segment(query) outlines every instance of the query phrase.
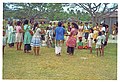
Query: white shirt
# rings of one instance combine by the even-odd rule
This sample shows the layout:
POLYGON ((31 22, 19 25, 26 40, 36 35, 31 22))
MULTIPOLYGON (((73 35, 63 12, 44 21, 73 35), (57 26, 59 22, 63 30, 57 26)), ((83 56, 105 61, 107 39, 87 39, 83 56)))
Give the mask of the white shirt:
POLYGON ((88 40, 93 40, 90 38, 93 38, 93 33, 89 33, 88 40))
POLYGON ((32 36, 35 37, 41 37, 41 33, 40 35, 41 29, 39 28, 38 27, 34 35, 32 36))
POLYGON ((12 33, 14 30, 13 26, 9 26, 8 29, 8 33, 12 33))
POLYGON ((102 36, 98 36, 97 39, 97 43, 95 43, 101 45, 102 40, 102 36))
POLYGON ((106 39, 105 35, 100 36, 102 37, 102 43, 104 44, 106 40, 106 39))
POLYGON ((84 26, 84 29, 87 30, 91 27, 88 25, 89 26, 84 26))
POLYGON ((103 28, 100 30, 105 31, 105 27, 101 27, 103 28))
POLYGON ((83 28, 83 26, 79 26, 79 29, 82 30, 83 28))

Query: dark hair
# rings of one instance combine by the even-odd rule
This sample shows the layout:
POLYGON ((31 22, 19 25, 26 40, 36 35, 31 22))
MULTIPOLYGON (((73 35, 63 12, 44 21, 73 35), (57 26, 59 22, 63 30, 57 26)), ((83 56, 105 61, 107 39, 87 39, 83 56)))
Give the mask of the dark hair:
POLYGON ((17 25, 20 26, 21 22, 19 21, 17 21, 17 25))
POLYGON ((8 21, 8 24, 10 24, 10 21, 8 21))
POLYGON ((101 23, 100 25, 102 25, 101 23))
POLYGON ((46 30, 49 30, 49 27, 46 27, 46 30))
POLYGON ((70 22, 67 23, 70 24, 70 22))
POLYGON ((48 23, 51 25, 52 25, 52 22, 48 23))
POLYGON ((110 26, 106 25, 106 29, 107 28, 110 26))
POLYGON ((88 22, 85 22, 85 24, 88 24, 88 22))
POLYGON ((105 33, 105 31, 101 31, 104 33, 105 33))
POLYGON ((73 26, 74 24, 74 28, 78 29, 78 25, 76 23, 72 23, 73 26))
POLYGON ((101 36, 102 34, 102 32, 99 32, 98 35, 101 36))
POLYGON ((60 22, 58 22, 58 26, 61 27, 62 25, 62 23, 60 22))
POLYGON ((38 24, 37 21, 34 25, 33 30, 35 30, 35 29, 38 24))
POLYGON ((106 24, 103 23, 103 25, 102 23, 103 27, 106 27, 106 24))
POLYGON ((97 25, 98 25, 97 21, 96 24, 97 25))
POLYGON ((10 24, 11 27, 13 25, 13 21, 11 21, 10 24))
POLYGON ((82 42, 81 38, 79 41, 82 42))
POLYGON ((92 32, 92 34, 94 30, 91 28, 90 29, 92 32))
POLYGON ((26 24, 28 24, 28 20, 25 20, 24 22, 24 26, 26 24))

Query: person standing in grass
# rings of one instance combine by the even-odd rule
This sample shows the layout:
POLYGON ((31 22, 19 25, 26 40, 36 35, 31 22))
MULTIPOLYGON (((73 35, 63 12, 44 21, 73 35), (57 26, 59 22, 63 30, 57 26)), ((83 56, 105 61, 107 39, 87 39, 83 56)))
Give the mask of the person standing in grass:
POLYGON ((3 56, 4 54, 4 49, 6 45, 6 35, 5 37, 6 33, 4 29, 3 32, 3 56))
POLYGON ((93 29, 91 27, 90 29, 89 33, 90 31, 88 38, 88 48, 90 49, 90 53, 92 53, 92 46, 93 34, 93 29))
POLYGON ((31 49, 30 42, 31 44, 32 35, 30 33, 31 28, 30 27, 28 24, 28 20, 25 20, 24 23, 24 51, 25 53, 29 53, 29 52, 31 49))
POLYGON ((13 47, 14 45, 15 39, 14 35, 15 35, 14 27, 13 26, 13 22, 11 20, 10 25, 8 28, 8 37, 7 42, 9 45, 9 47, 13 47))
POLYGON ((72 28, 70 32, 70 35, 68 35, 69 37, 66 43, 67 47, 67 54, 69 55, 73 55, 74 53, 74 49, 76 46, 77 37, 78 31, 78 25, 76 23, 72 23, 72 28))
POLYGON ((90 27, 87 22, 86 22, 84 26, 84 30, 86 42, 87 42, 88 38, 89 32, 90 27))
POLYGON ((96 39, 98 35, 99 29, 99 24, 97 22, 95 27, 93 27, 94 32, 93 33, 93 39, 96 44, 96 39))
POLYGON ((102 41, 102 32, 100 32, 99 31, 98 36, 96 39, 96 47, 97 57, 98 55, 98 50, 100 53, 100 57, 101 55, 101 47, 102 43, 101 45, 102 41))
POLYGON ((45 39, 45 30, 43 30, 47 27, 45 27, 45 23, 43 22, 41 22, 41 26, 40 24, 42 34, 41 35, 41 40, 44 41, 45 39))
POLYGON ((102 31, 102 40, 101 51, 103 57, 104 55, 104 48, 107 44, 105 33, 105 31, 102 31))
POLYGON ((39 27, 38 23, 35 23, 34 26, 35 29, 34 30, 35 33, 34 34, 31 41, 31 45, 33 48, 34 53, 35 55, 39 55, 40 48, 41 44, 41 29, 39 27))
POLYGON ((106 43, 108 41, 109 35, 109 27, 110 26, 106 25, 106 43))
POLYGON ((81 38, 83 35, 83 23, 81 22, 79 26, 78 35, 77 34, 78 38, 78 39, 82 39, 81 38))
POLYGON ((62 23, 60 22, 58 22, 58 25, 55 30, 55 41, 56 39, 55 46, 55 52, 57 56, 60 56, 61 52, 61 46, 63 45, 64 35, 66 33, 64 28, 62 27, 62 23))
POLYGON ((16 40, 17 50, 21 50, 21 48, 23 40, 23 30, 21 26, 21 22, 19 21, 17 21, 17 26, 15 27, 16 29, 16 40))

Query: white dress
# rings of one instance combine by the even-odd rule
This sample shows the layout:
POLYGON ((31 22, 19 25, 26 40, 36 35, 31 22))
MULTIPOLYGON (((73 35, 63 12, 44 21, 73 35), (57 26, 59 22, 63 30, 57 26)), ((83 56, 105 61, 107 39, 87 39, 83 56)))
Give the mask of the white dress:
POLYGON ((92 47, 92 45, 93 33, 90 33, 88 36, 88 47, 92 47))
POLYGON ((102 36, 98 36, 97 39, 96 48, 101 48, 101 47, 102 43, 101 45, 102 40, 102 36))

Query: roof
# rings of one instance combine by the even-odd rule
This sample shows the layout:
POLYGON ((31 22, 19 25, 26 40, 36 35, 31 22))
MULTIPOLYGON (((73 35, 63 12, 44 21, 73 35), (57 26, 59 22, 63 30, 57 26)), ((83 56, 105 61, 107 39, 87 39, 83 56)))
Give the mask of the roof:
POLYGON ((115 12, 109 13, 108 12, 105 16, 104 14, 104 18, 113 17, 118 17, 118 12, 116 10, 115 12))

